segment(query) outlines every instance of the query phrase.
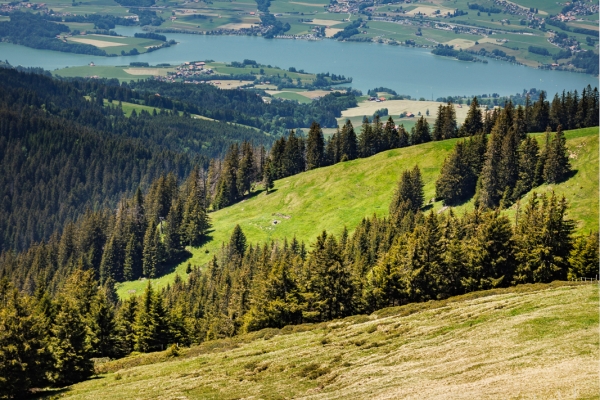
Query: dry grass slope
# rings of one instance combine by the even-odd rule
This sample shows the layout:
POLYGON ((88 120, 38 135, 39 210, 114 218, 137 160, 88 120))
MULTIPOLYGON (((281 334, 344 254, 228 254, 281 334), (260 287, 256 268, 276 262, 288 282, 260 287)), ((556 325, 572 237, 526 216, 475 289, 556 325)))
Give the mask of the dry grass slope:
POLYGON ((210 342, 182 351, 178 358, 169 358, 166 352, 135 356, 101 365, 99 378, 75 385, 61 394, 66 398, 207 399, 272 399, 295 398, 328 399, 442 399, 494 399, 501 398, 536 399, 597 398, 600 391, 598 376, 599 341, 598 328, 599 293, 597 285, 556 282, 548 285, 524 285, 513 288, 474 293, 450 299, 381 310, 370 316, 357 316, 327 323, 265 330, 235 338, 210 342))

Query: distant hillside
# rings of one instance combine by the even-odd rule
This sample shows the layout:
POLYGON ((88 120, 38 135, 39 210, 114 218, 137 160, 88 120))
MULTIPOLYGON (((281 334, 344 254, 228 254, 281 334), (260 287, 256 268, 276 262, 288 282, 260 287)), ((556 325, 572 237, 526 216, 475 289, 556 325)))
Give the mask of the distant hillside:
POLYGON ((95 81, 61 81, 45 76, 21 72, 6 68, 0 68, 0 251, 10 249, 23 250, 33 243, 48 239, 54 232, 61 231, 66 221, 74 221, 88 209, 114 208, 117 202, 124 194, 133 194, 138 187, 144 190, 161 175, 172 172, 180 179, 185 178, 194 166, 207 166, 209 157, 220 157, 232 143, 250 140, 256 145, 270 145, 274 138, 256 129, 201 119, 196 119, 156 107, 160 113, 141 112, 137 117, 126 117, 118 101, 127 99, 131 92, 118 86, 95 81), (111 107, 104 107, 104 98, 115 99, 111 107))
MULTIPOLYGON (((386 215, 396 185, 402 171, 419 165, 423 174, 425 196, 426 202, 435 196, 435 183, 445 158, 459 139, 452 139, 387 151, 365 159, 360 159, 310 171, 276 181, 274 191, 268 195, 261 193, 242 202, 210 214, 213 226, 211 241, 200 248, 192 249, 193 257, 178 266, 174 272, 152 281, 161 287, 173 281, 176 274, 184 276, 187 263, 202 265, 210 260, 220 248, 223 242, 227 243, 235 225, 239 223, 250 243, 257 243, 275 239, 281 240, 295 236, 310 245, 323 230, 339 235, 345 225, 351 232, 364 217, 386 215)), ((576 221, 578 233, 587 233, 598 228, 598 127, 575 130, 566 132, 567 145, 571 152, 571 164, 576 173, 570 180, 557 185, 543 185, 535 189, 538 193, 553 189, 560 195, 565 195, 571 206, 568 216, 576 221)), ((135 281, 119 284, 118 291, 120 296, 126 296, 131 293, 142 293, 147 282, 135 281)), ((471 201, 453 209, 459 213, 472 209, 473 205, 471 201)), ((442 208, 442 202, 435 202, 428 206, 437 212, 442 208)), ((515 213, 516 205, 504 212, 511 216, 515 213)), ((542 140, 542 134, 535 134, 538 139, 542 140)))
POLYGON ((597 378, 599 297, 597 285, 556 282, 552 284, 523 285, 512 288, 473 293, 449 299, 380 310, 369 316, 362 315, 320 324, 291 326, 280 329, 268 329, 230 339, 211 341, 182 351, 177 358, 166 352, 134 356, 98 365, 99 378, 77 384, 61 392, 61 398, 85 399, 139 398, 194 398, 217 399, 256 398, 272 399, 287 398, 352 399, 395 398, 461 399, 532 398, 597 398, 600 391, 597 378))

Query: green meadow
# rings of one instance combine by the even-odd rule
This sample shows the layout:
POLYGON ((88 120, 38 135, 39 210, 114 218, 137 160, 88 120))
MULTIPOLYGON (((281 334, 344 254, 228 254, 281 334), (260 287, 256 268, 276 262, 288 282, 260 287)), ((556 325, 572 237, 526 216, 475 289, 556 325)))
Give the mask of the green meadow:
MULTIPOLYGON (((210 260, 228 240, 236 224, 240 225, 250 245, 273 240, 281 241, 295 237, 310 245, 323 230, 339 235, 346 226, 351 233, 362 219, 373 215, 386 216, 395 187, 402 171, 418 165, 422 171, 426 203, 431 210, 438 212, 443 206, 441 202, 429 201, 435 197, 435 183, 444 160, 459 139, 453 139, 386 151, 366 159, 359 159, 310 171, 276 181, 275 190, 268 194, 259 189, 250 197, 234 205, 209 214, 212 224, 208 242, 200 248, 190 248, 191 258, 177 266, 174 271, 152 281, 154 286, 163 287, 174 280, 176 273, 184 277, 187 264, 202 266, 210 260)), ((558 185, 542 185, 534 190, 539 193, 553 190, 559 195, 564 195, 570 203, 569 217, 576 222, 579 235, 598 229, 599 192, 598 127, 569 131, 566 134, 574 176, 558 185)), ((117 284, 117 290, 120 297, 142 293, 147 283, 144 279, 117 284)), ((460 214, 472 209, 473 205, 471 201, 453 209, 460 214)), ((504 212, 511 216, 517 211, 515 205, 504 212)), ((543 134, 536 134, 539 141, 543 139, 543 134)))

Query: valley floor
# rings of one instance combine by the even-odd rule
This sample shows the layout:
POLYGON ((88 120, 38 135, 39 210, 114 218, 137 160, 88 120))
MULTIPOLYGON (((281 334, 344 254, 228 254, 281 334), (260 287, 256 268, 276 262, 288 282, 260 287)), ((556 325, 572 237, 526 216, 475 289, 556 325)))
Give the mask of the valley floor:
POLYGON ((167 352, 134 356, 100 365, 99 369, 105 373, 94 379, 73 386, 60 393, 60 397, 106 399, 122 398, 151 399, 223 399, 246 398, 276 399, 291 398, 346 399, 494 399, 502 398, 537 399, 597 398, 600 391, 598 375, 599 344, 598 325, 599 290, 596 284, 556 282, 548 285, 524 285, 506 289, 473 293, 443 301, 435 301, 381 310, 370 316, 357 316, 327 323, 266 330, 234 338, 210 342, 184 350, 176 357, 168 357, 167 352))

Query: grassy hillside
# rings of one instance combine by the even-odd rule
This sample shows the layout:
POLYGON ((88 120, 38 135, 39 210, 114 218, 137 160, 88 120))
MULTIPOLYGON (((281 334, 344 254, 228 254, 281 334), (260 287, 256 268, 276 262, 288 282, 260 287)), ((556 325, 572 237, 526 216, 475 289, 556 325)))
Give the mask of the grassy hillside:
MULTIPOLYGON (((213 226, 210 242, 198 249, 192 249, 193 257, 177 267, 176 271, 153 281, 160 287, 172 281, 177 273, 183 276, 188 262, 194 265, 203 265, 218 251, 223 242, 227 242, 236 224, 240 224, 250 243, 256 243, 268 240, 297 237, 310 243, 324 230, 338 234, 343 230, 344 225, 353 230, 363 218, 374 214, 387 215, 388 207, 401 172, 418 164, 422 171, 425 184, 425 199, 432 199, 435 194, 435 183, 444 160, 458 140, 454 139, 387 151, 366 159, 355 160, 311 171, 276 181, 275 191, 267 195, 262 192, 242 202, 210 214, 213 226)), ((564 194, 571 203, 570 217, 577 221, 579 231, 585 233, 598 227, 598 127, 566 132, 567 145, 573 153, 572 166, 578 172, 569 180, 561 184, 537 188, 538 193, 553 188, 559 194, 564 194)), ((120 283, 118 290, 120 296, 143 292, 146 281, 120 283)), ((473 208, 470 202, 454 209, 460 213, 473 208)), ((439 210, 442 206, 441 202, 432 203, 433 210, 439 210)), ((506 213, 513 215, 515 211, 514 207, 506 213)), ((537 134, 540 141, 543 135, 537 134)))
POLYGON ((598 321, 598 287, 594 284, 557 282, 547 285, 524 285, 507 289, 473 293, 448 300, 416 304, 381 310, 370 316, 357 316, 326 323, 265 330, 231 339, 209 342, 182 351, 177 358, 168 357, 167 352, 133 356, 98 366, 100 377, 73 386, 62 392, 62 397, 77 399, 91 398, 98 399, 126 398, 147 399, 163 398, 212 399, 258 398, 267 399, 302 398, 336 399, 421 398, 485 399, 490 398, 597 398, 600 391, 597 371, 599 352, 598 321))

